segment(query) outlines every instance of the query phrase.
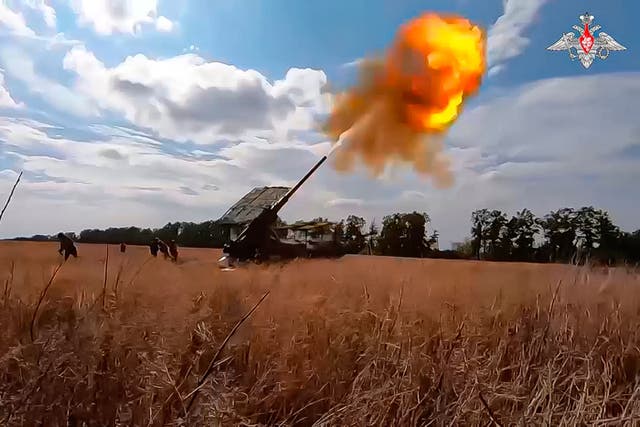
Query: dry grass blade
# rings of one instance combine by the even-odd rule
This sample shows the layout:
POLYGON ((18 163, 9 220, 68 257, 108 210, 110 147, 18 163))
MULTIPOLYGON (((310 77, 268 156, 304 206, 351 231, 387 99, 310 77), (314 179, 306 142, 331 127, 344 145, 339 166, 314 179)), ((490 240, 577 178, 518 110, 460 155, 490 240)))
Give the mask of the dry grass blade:
POLYGON ((109 246, 107 243, 105 246, 105 255, 104 272, 103 285, 101 299, 102 297, 102 309, 105 310, 106 306, 105 307, 106 301, 105 303, 106 296, 108 271, 109 257, 109 246))
POLYGON ((20 181, 23 173, 23 171, 21 171, 17 178, 16 182, 15 182, 9 195, 4 205, 2 210, 0 212, 0 222, 7 208, 10 203, 13 196, 16 188, 20 181))
POLYGON ((9 300, 11 293, 11 288, 13 284, 15 269, 15 261, 12 260, 9 275, 5 281, 3 293, 3 303, 6 308, 6 306, 9 300))
POLYGON ((37 303, 32 316, 30 324, 30 336, 32 343, 35 338, 35 324, 38 312, 39 309, 49 289, 53 283, 56 276, 63 265, 64 261, 56 267, 51 276, 48 282, 41 292, 37 303))
MULTIPOLYGON (((455 348, 462 335, 462 333, 464 326, 464 321, 459 326, 456 335, 451 343, 450 347, 445 357, 444 363, 445 367, 449 362, 455 348)), ((444 379, 445 369, 443 369, 440 374, 435 390, 438 391, 442 388, 443 381, 444 379)))
POLYGON ((131 280, 128 282, 127 287, 131 287, 143 270, 145 266, 148 262, 152 260, 152 256, 149 256, 139 267, 132 276, 131 280))
POLYGON ((481 392, 478 392, 478 396, 483 406, 487 412, 492 422, 499 427, 503 427, 503 425, 499 422, 491 408, 488 403, 483 396, 481 392))
MULTIPOLYGON (((226 337, 218 349, 211 361, 207 369, 197 384, 196 390, 204 383, 213 370, 217 361, 225 347, 231 338, 243 323, 247 320, 266 298, 271 291, 267 291, 258 301, 235 325, 226 337)), ((197 391, 192 396, 188 405, 185 416, 188 414, 198 395, 197 391)))

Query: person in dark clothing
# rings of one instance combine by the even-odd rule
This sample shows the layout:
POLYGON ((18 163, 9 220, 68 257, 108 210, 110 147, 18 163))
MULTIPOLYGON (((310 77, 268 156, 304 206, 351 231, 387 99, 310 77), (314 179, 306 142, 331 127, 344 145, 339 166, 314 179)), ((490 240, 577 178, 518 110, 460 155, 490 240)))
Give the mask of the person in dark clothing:
POLYGON ((178 250, 177 245, 175 240, 171 240, 168 245, 170 255, 172 259, 172 261, 177 262, 178 256, 178 250))
POLYGON ((159 239, 158 240, 158 245, 159 251, 163 254, 165 259, 169 258, 170 257, 169 253, 168 246, 165 242, 159 239))
POLYGON ((60 247, 58 252, 62 255, 64 252, 64 260, 66 261, 72 254, 75 259, 78 255, 77 253, 77 249, 75 246, 73 241, 67 236, 60 232, 57 236, 60 241, 60 247))
POLYGON ((120 246, 120 251, 121 253, 125 253, 126 251, 126 245, 125 243, 121 243, 120 246))
POLYGON ((150 245, 150 251, 152 256, 156 257, 159 249, 159 240, 156 236, 156 238, 154 238, 150 245))

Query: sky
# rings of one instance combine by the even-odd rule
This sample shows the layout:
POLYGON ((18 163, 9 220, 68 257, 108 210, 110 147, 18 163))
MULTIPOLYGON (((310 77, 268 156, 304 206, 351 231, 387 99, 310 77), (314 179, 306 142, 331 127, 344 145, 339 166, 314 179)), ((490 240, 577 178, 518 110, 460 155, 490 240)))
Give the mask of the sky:
POLYGON ((336 94, 355 82, 358 60, 385 51, 401 24, 428 11, 461 14, 486 30, 488 69, 478 94, 467 103, 445 140, 445 152, 453 164, 455 184, 443 190, 403 165, 395 165, 376 179, 362 167, 346 175, 324 165, 281 212, 284 220, 309 219, 320 216, 336 220, 355 214, 380 224, 386 214, 415 211, 427 212, 444 248, 469 236, 471 212, 481 208, 500 209, 511 215, 526 207, 540 216, 564 206, 605 208, 624 231, 640 229, 640 125, 637 119, 640 106, 640 40, 633 25, 640 11, 638 1, 548 0, 421 0, 326 0, 322 1, 250 0, 0 0, 0 195, 9 193, 20 170, 24 176, 0 225, 0 238, 129 225, 159 227, 168 222, 215 220, 255 185, 293 185, 332 145, 318 129, 336 94), (564 52, 545 50, 578 22, 584 11, 595 16, 594 23, 627 48, 585 69, 564 52))

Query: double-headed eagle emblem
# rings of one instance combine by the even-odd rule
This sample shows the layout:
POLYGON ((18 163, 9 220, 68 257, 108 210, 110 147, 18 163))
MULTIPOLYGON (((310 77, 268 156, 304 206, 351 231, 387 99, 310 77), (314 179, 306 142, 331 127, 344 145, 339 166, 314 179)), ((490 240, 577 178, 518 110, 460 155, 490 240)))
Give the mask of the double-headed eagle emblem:
POLYGON ((611 51, 619 51, 627 49, 605 32, 600 32, 596 38, 593 34, 602 27, 600 25, 590 26, 595 17, 587 12, 579 17, 583 25, 583 29, 576 24, 571 27, 579 33, 572 32, 564 33, 560 39, 546 49, 554 51, 567 51, 571 60, 579 59, 583 66, 588 69, 591 65, 596 57, 603 60, 607 58, 611 51))

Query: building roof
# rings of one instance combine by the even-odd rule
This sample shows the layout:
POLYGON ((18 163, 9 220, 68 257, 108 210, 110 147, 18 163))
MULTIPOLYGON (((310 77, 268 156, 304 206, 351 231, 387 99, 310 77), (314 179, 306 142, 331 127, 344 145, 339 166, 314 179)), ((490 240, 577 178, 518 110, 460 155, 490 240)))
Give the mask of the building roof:
POLYGON ((285 226, 278 227, 278 229, 285 230, 311 230, 335 226, 335 223, 331 222, 306 222, 300 221, 293 224, 283 225, 285 226))
POLYGON ((232 206, 218 221, 219 224, 230 225, 245 224, 257 217, 264 209, 270 207, 287 193, 291 189, 288 187, 258 187, 253 189, 232 206))

